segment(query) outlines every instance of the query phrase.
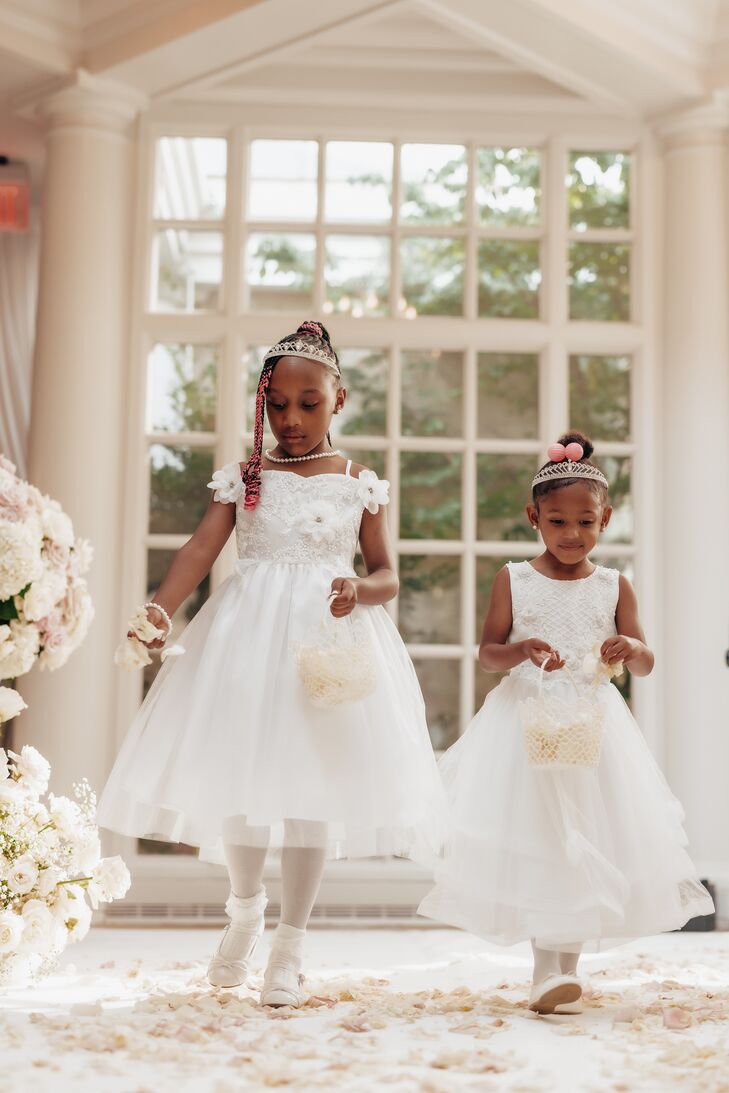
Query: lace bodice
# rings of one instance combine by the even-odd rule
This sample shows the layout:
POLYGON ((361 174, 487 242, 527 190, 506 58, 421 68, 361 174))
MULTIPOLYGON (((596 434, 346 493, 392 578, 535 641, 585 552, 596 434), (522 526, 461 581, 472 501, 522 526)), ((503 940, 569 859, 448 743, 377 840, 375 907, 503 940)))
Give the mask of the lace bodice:
MULTIPOLYGON (((619 572, 599 565, 588 578, 572 581, 553 580, 540 573, 527 561, 509 564, 513 620, 509 644, 531 638, 541 638, 558 650, 572 671, 581 674, 584 660, 597 644, 616 634, 615 615, 619 591, 619 572)), ((530 662, 526 662, 512 669, 512 674, 536 678, 539 670, 530 662)))
POLYGON ((375 513, 388 499, 388 483, 369 471, 362 471, 359 477, 351 475, 349 462, 345 473, 325 473, 306 477, 291 471, 265 470, 261 472, 260 498, 255 510, 244 509, 244 490, 238 486, 240 471, 238 464, 230 464, 214 475, 210 488, 216 488, 215 499, 236 504, 236 536, 238 555, 241 560, 289 563, 317 563, 352 573, 364 508, 375 513))

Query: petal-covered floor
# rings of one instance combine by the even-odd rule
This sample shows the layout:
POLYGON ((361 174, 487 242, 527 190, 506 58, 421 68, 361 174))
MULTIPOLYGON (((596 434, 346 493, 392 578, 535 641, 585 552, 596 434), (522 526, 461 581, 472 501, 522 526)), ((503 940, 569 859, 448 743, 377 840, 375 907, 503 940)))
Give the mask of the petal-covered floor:
MULTIPOLYGON (((105 1093, 182 1093, 189 1090, 217 1093, 262 1089, 450 1092, 454 1090, 583 1091, 729 1093, 729 934, 677 934, 648 939, 584 960, 589 987, 583 1016, 538 1018, 525 1008, 529 964, 527 946, 503 950, 456 931, 424 929, 311 929, 308 940, 307 984, 312 996, 302 1011, 261 1011, 254 990, 211 992, 204 979, 205 963, 219 932, 210 930, 94 929, 84 942, 69 950, 58 973, 33 988, 11 988, 2 998, 0 1093, 73 1089, 105 1093)), ((259 971, 268 951, 265 940, 254 961, 259 971)))

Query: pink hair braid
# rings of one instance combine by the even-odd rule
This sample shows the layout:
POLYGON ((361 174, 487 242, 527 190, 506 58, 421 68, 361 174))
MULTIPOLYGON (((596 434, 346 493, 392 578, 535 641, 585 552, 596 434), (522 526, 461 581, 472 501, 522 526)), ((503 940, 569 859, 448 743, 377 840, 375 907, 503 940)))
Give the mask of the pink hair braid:
POLYGON ((275 360, 271 360, 264 365, 260 376, 256 395, 253 446, 253 451, 244 469, 242 477, 246 488, 244 508, 250 511, 256 507, 260 497, 261 473, 261 457, 263 444, 265 401, 265 393, 270 382, 275 360))

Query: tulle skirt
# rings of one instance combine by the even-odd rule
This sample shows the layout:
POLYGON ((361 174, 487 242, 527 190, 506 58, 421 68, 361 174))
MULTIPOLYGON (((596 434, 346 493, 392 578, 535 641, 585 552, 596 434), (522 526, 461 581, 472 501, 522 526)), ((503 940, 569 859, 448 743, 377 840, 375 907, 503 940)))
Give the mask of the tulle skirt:
POLYGON ((317 708, 306 695, 298 673, 294 649, 326 615, 331 578, 343 575, 321 564, 242 562, 205 604, 180 637, 186 655, 166 660, 128 732, 98 805, 98 823, 122 834, 193 844, 210 860, 222 860, 223 826, 228 841, 248 842, 248 829, 270 827, 270 846, 321 844, 321 823, 325 823, 329 857, 407 854, 428 862, 443 843, 445 799, 427 729, 423 699, 414 668, 398 632, 383 606, 357 606, 350 618, 361 620, 375 659, 375 689, 365 697, 332 708, 317 708))
MULTIPOLYGON (((443 756, 440 766, 449 800, 453 827, 444 856, 435 869, 435 886, 423 899, 418 913, 505 945, 533 938, 540 947, 569 951, 594 940, 602 946, 679 927, 693 916, 712 912, 714 903, 697 878, 686 848, 682 808, 671 792, 625 702, 614 686, 605 683, 597 692, 605 717, 599 766, 564 769, 528 766, 519 706, 520 701, 536 693, 533 683, 510 675, 489 696, 461 739, 443 756)), ((554 680, 555 693, 570 697, 570 684, 554 680)))

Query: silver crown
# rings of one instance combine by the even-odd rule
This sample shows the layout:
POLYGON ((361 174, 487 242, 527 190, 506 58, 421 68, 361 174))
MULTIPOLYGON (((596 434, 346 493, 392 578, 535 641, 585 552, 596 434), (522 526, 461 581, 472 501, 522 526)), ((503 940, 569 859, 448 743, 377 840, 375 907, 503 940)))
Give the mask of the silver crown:
POLYGON ((534 477, 532 483, 532 488, 541 483, 547 482, 558 479, 574 478, 596 481, 607 489, 609 488, 608 480, 600 469, 592 464, 566 460, 545 465, 534 477))
POLYGON ((339 375, 340 371, 333 350, 327 347, 320 347, 302 339, 296 338, 279 342, 268 350, 263 359, 264 364, 271 358, 288 355, 306 358, 318 362, 339 375))

